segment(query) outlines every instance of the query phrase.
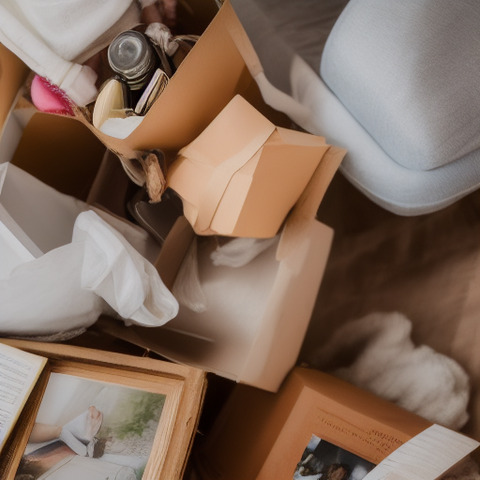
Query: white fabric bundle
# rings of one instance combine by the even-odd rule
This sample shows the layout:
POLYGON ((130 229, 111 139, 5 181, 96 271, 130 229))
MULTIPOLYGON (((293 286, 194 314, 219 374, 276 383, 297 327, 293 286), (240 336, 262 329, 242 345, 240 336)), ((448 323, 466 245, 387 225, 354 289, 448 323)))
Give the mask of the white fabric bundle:
POLYGON ((312 355, 311 364, 317 368, 328 370, 341 361, 343 355, 351 359, 353 354, 357 354, 352 364, 331 370, 333 374, 391 401, 431 421, 456 430, 460 429, 468 420, 467 407, 470 391, 469 378, 463 369, 453 360, 425 345, 415 346, 410 337, 412 326, 410 320, 400 313, 381 313, 377 312, 347 323, 336 330, 326 344, 312 355))
POLYGON ((269 248, 274 244, 278 242, 278 236, 264 239, 250 238, 234 238, 227 243, 221 246, 218 246, 210 255, 212 262, 215 266, 227 266, 237 268, 242 267, 248 264, 260 254, 269 248))
POLYGON ((17 266, 8 277, 0 280, 0 332, 5 335, 48 335, 85 328, 93 324, 102 313, 116 312, 126 323, 130 322, 145 326, 161 326, 178 314, 178 303, 163 283, 153 265, 141 255, 117 232, 92 211, 80 213, 74 225, 72 242, 52 250, 40 257, 17 266))
POLYGON ((97 91, 95 86, 96 74, 91 68, 74 63, 74 59, 92 44, 115 24, 130 6, 132 0, 70 0, 63 2, 55 0, 0 0, 0 42, 13 52, 36 73, 47 78, 62 89, 78 105, 85 105, 94 99, 97 91))
POLYGON ((207 300, 200 281, 198 266, 198 239, 194 238, 189 248, 181 265, 175 280, 172 291, 180 304, 187 307, 191 310, 200 313, 207 311, 207 300))
MULTIPOLYGON (((199 261, 197 239, 195 238, 187 253, 178 273, 173 288, 173 292, 179 303, 193 311, 198 313, 202 313, 206 311, 208 306, 206 296, 203 290, 198 267, 199 261)), ((240 268, 245 266, 266 250, 278 242, 278 236, 266 239, 246 238, 233 238, 223 245, 219 245, 210 254, 210 259, 212 264, 217 267, 223 267, 240 268)))

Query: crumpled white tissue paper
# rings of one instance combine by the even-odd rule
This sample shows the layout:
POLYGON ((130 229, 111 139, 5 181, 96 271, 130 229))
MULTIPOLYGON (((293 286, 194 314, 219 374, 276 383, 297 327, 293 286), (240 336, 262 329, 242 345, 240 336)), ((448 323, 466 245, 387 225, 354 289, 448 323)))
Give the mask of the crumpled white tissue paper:
POLYGON ((92 325, 101 314, 116 312, 127 324, 132 323, 144 326, 161 326, 178 314, 178 302, 162 281, 155 267, 131 246, 120 233, 111 227, 94 212, 90 210, 79 214, 74 224, 72 242, 49 251, 40 257, 17 266, 8 277, 0 280, 0 331, 3 335, 30 336, 39 335, 43 336, 78 330, 92 325))

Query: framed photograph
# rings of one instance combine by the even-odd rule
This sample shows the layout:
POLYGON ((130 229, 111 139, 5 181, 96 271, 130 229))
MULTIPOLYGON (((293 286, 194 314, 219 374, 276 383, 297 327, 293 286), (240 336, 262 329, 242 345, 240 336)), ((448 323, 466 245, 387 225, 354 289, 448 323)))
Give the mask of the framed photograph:
POLYGON ((365 460, 354 454, 318 437, 313 434, 301 457, 298 462, 292 477, 295 480, 362 480, 376 465, 365 460))
POLYGON ((205 374, 200 370, 145 357, 137 357, 62 345, 41 344, 26 342, 9 342, 9 344, 47 358, 47 363, 20 416, 0 460, 0 470, 8 472, 6 479, 11 480, 137 480, 178 479, 182 478, 203 400, 205 385, 205 374))

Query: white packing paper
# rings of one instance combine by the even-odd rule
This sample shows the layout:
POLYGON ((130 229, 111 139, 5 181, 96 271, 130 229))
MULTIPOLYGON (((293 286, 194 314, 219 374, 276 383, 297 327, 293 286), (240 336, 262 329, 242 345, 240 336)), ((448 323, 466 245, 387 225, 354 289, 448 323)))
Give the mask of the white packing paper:
POLYGON ((165 286, 153 265, 141 255, 115 230, 91 210, 79 214, 74 225, 72 242, 52 250, 40 257, 17 266, 7 278, 0 280, 0 332, 5 335, 48 335, 80 329, 92 325, 102 313, 111 313, 112 308, 126 322, 146 326, 161 326, 177 315, 179 303, 165 286))

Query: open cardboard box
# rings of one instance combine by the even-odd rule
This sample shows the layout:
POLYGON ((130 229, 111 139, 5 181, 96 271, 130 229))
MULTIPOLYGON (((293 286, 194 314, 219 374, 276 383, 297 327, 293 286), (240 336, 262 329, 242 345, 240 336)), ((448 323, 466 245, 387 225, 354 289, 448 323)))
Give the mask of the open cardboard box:
MULTIPOLYGON (((215 280, 210 299, 211 306, 201 315, 183 309, 180 315, 164 328, 150 329, 124 327, 107 320, 97 323, 99 328, 176 361, 191 364, 233 380, 275 391, 296 361, 311 314, 328 256, 333 234, 331 229, 315 220, 317 208, 345 152, 341 149, 330 147, 283 225, 277 245, 260 256, 242 271, 210 270, 215 280), (231 298, 231 303, 222 302, 222 298, 231 298)), ((105 147, 118 155, 126 166, 125 159, 137 158, 139 152, 155 147, 173 153, 195 138, 236 94, 240 94, 278 126, 287 120, 283 115, 278 115, 263 103, 259 91, 231 34, 231 28, 238 30, 241 26, 227 2, 215 17, 141 124, 129 137, 122 141, 107 137, 83 122, 53 115, 37 114, 31 117, 31 107, 20 103, 10 116, 11 122, 4 126, 0 150, 8 151, 2 162, 12 158, 14 163, 60 191, 95 204, 101 198, 104 207, 121 217, 125 215, 120 206, 125 199, 117 201, 127 190, 118 183, 112 184, 110 168, 100 167, 105 147), (7 139, 14 129, 20 137, 26 126, 30 136, 17 146, 7 139), (69 146, 69 138, 83 139, 67 155, 58 154, 59 145, 69 146), (97 145, 102 153, 89 153, 90 145, 97 145), (44 155, 38 146, 44 141, 44 155), (56 150, 55 161, 49 153, 56 150)), ((187 251, 195 237, 188 223, 180 216, 157 257, 158 250, 147 257, 157 268, 167 287, 171 288, 187 251)), ((0 89, 7 92, 6 98, 15 105, 14 97, 27 73, 18 60, 0 47, 0 71, 20 72, 14 76, 0 75, 0 89)), ((116 182, 121 182, 121 176, 115 175, 116 182)))
MULTIPOLYGON (((153 149, 161 149, 168 154, 173 154, 198 136, 236 94, 240 94, 261 111, 278 124, 287 125, 291 123, 286 116, 275 111, 264 103, 259 90, 247 67, 233 38, 231 31, 241 29, 241 25, 227 1, 215 16, 215 2, 211 0, 207 3, 189 0, 190 10, 203 14, 201 25, 206 23, 207 18, 213 18, 192 50, 187 56, 169 82, 165 89, 145 116, 141 124, 125 139, 118 139, 105 134, 94 127, 89 121, 89 115, 80 114, 76 117, 89 128, 109 150, 117 154, 133 181, 139 184, 156 182, 159 173, 141 163, 143 152, 153 149)), ((8 110, 18 91, 22 86, 28 73, 25 65, 2 46, 0 50, 0 63, 2 67, 0 78, 0 86, 3 98, 9 103, 1 108, 8 110)), ((180 13, 180 28, 186 29, 183 33, 195 33, 193 21, 183 21, 180 13)), ((0 126, 2 121, 0 110, 0 126)), ((28 92, 23 93, 28 97, 28 92)))
MULTIPOLYGON (((181 305, 179 315, 163 327, 153 330, 134 327, 126 329, 105 321, 97 324, 102 330, 181 363, 187 363, 210 371, 229 379, 272 391, 276 391, 287 373, 295 364, 311 315, 329 253, 333 232, 329 227, 315 220, 315 214, 322 197, 344 154, 342 149, 331 147, 320 163, 306 189, 288 217, 276 243, 243 268, 217 267, 212 265, 209 255, 215 244, 215 238, 199 238, 199 274, 207 301, 207 309, 201 314, 181 305)), ((194 237, 191 227, 182 218, 162 248, 157 266, 160 272, 167 272, 162 278, 169 284, 175 277, 170 273, 173 265, 175 273, 194 237)))
MULTIPOLYGON (((344 154, 343 150, 331 147, 320 163, 305 191, 288 217, 277 244, 240 270, 223 267, 212 267, 204 256, 203 267, 213 279, 212 288, 206 287, 211 307, 201 315, 183 308, 179 316, 161 329, 126 328, 106 319, 98 323, 99 328, 178 362, 194 365, 236 381, 250 384, 269 390, 276 390, 289 370, 295 363, 311 314, 328 256, 333 232, 329 227, 315 220, 316 209, 344 154)), ((104 145, 81 124, 72 119, 36 113, 31 117, 24 108, 11 113, 3 133, 16 131, 17 135, 2 136, 0 150, 13 153, 11 158, 3 157, 59 191, 105 209, 127 223, 124 210, 130 182, 117 161, 105 153, 104 145)), ((171 288, 183 259, 195 236, 188 222, 181 216, 173 227, 162 248, 151 239, 145 249, 146 255, 157 268, 164 282, 171 288)), ((20 190, 11 192, 11 202, 17 197, 27 206, 34 199, 20 190)), ((210 249, 212 238, 203 238, 203 249, 210 249)), ((56 218, 48 218, 55 224, 56 218)))

